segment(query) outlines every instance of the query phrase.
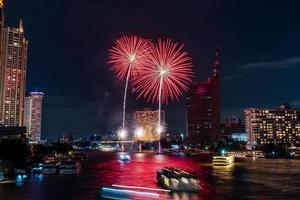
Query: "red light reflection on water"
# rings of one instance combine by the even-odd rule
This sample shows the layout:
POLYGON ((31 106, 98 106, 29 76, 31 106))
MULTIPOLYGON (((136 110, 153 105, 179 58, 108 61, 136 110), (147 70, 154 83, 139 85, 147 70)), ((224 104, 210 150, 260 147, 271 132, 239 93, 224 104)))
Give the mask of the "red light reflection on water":
POLYGON ((117 154, 113 155, 113 159, 103 162, 97 163, 94 169, 98 169, 97 171, 97 175, 101 180, 101 187, 106 186, 112 186, 113 184, 131 186, 135 186, 151 188, 161 188, 157 185, 156 176, 156 171, 164 167, 174 167, 183 169, 188 171, 192 171, 196 173, 199 178, 201 187, 201 191, 197 194, 177 193, 167 193, 157 192, 164 197, 159 199, 207 199, 210 195, 210 190, 209 185, 204 179, 205 174, 202 169, 201 163, 193 159, 188 158, 182 155, 176 156, 156 155, 144 153, 131 154, 131 160, 123 162, 124 161, 119 161, 117 154))

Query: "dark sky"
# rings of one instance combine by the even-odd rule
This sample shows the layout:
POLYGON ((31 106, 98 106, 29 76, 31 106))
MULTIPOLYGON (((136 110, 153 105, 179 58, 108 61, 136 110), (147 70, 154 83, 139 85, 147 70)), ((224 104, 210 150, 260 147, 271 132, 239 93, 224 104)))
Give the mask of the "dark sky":
MULTIPOLYGON (((214 49, 218 43, 221 47, 221 66, 222 92, 221 96, 222 116, 233 114, 243 117, 242 110, 248 107, 274 107, 283 102, 288 102, 295 107, 300 107, 299 79, 300 69, 300 16, 299 12, 300 2, 296 1, 268 1, 254 0, 250 1, 212 0, 98 0, 7 0, 5 12, 7 26, 17 26, 19 17, 24 20, 25 32, 29 42, 29 48, 27 82, 27 88, 30 92, 37 87, 46 93, 44 104, 42 134, 43 138, 52 138, 61 136, 63 132, 73 132, 78 136, 88 135, 95 131, 104 131, 114 129, 121 124, 121 108, 123 84, 115 80, 107 65, 107 51, 115 38, 124 34, 138 34, 152 39, 169 37, 176 41, 185 43, 185 48, 192 56, 196 75, 195 80, 204 80, 211 72, 214 59, 214 49)), ((179 102, 173 102, 163 107, 166 111, 168 127, 169 131, 185 131, 185 100, 183 96, 179 102)), ((128 104, 129 111, 145 107, 145 102, 135 101, 135 96, 130 94, 128 104)))

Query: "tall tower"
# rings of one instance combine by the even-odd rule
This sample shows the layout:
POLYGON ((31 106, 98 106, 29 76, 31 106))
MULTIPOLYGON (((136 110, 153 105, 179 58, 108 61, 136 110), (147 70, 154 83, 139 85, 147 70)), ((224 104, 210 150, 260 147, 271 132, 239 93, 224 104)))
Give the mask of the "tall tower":
MULTIPOLYGON (((2 77, 2 73, 3 74, 1 66, 2 66, 3 50, 3 36, 4 20, 4 4, 3 0, 0 0, 0 76, 1 78, 2 77)), ((1 87, 3 84, 2 85, 2 80, 0 77, 0 126, 2 124, 1 121, 2 117, 1 119, 2 111, 1 105, 2 99, 1 101, 2 95, 1 96, 2 92, 2 87, 1 87)))
POLYGON ((0 80, 1 78, 0 93, 0 121, 2 125, 7 126, 23 126, 23 115, 24 103, 25 91, 26 77, 27 55, 28 42, 24 36, 24 30, 22 20, 20 20, 18 28, 5 27, 3 30, 3 43, 2 60, 0 68, 1 73, 0 80))
POLYGON ((2 29, 4 26, 4 4, 3 0, 0 0, 0 25, 1 33, 0 33, 2 36, 2 29))
POLYGON ((191 86, 187 98, 187 133, 188 137, 186 143, 194 145, 208 145, 212 144, 217 141, 219 136, 221 132, 220 111, 220 94, 219 71, 219 47, 217 47, 216 52, 216 56, 213 68, 213 77, 209 77, 206 81, 199 82, 191 86))
POLYGON ((219 69, 220 59, 219 61, 220 57, 219 59, 220 49, 218 45, 216 48, 216 52, 214 66, 213 70, 214 78, 219 79, 219 69))
POLYGON ((39 142, 41 137, 41 132, 42 112, 42 102, 44 94, 43 92, 30 92, 30 95, 27 97, 25 97, 24 117, 24 126, 26 126, 28 135, 31 140, 37 142, 39 142))
POLYGON ((220 63, 220 48, 218 45, 216 48, 216 52, 214 65, 213 70, 213 75, 211 89, 212 99, 211 97, 212 109, 212 122, 213 126, 212 133, 217 140, 221 133, 221 128, 220 109, 220 84, 219 75, 220 71, 219 67, 220 63))

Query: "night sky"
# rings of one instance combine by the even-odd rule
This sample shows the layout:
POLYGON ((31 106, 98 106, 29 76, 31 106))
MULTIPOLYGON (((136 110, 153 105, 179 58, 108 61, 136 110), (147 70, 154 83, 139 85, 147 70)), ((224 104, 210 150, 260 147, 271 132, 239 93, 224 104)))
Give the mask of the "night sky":
MULTIPOLYGON (((139 34, 154 40, 159 37, 165 38, 169 37, 178 42, 185 43, 185 50, 190 53, 193 60, 195 75, 195 81, 204 80, 211 74, 214 60, 215 46, 221 45, 221 97, 222 117, 232 114, 242 117, 244 108, 251 107, 274 107, 283 102, 288 102, 294 107, 300 107, 299 79, 300 69, 300 16, 299 12, 300 2, 294 1, 268 1, 254 0, 250 1, 210 0, 203 1, 197 0, 74 0, 7 0, 5 11, 6 26, 17 26, 20 17, 24 20, 25 34, 29 41, 27 84, 28 92, 37 88, 46 93, 44 103, 42 133, 42 138, 54 138, 60 136, 65 132, 72 132, 79 136, 87 136, 95 132, 104 132, 117 128, 121 123, 121 111, 123 83, 115 80, 113 74, 108 70, 107 59, 107 50, 112 44, 114 39, 125 34, 139 34)), ((171 132, 178 131, 185 131, 185 98, 181 97, 180 102, 172 102, 165 106, 167 118, 168 128, 171 132)), ((135 95, 129 94, 128 107, 129 112, 146 107, 157 107, 141 101, 135 101, 135 95)))

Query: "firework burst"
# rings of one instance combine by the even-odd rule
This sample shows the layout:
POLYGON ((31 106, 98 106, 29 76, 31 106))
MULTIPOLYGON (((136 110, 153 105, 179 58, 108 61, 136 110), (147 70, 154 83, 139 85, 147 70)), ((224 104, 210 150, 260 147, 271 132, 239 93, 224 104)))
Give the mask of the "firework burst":
POLYGON ((109 50, 109 60, 108 62, 111 66, 110 70, 114 72, 116 76, 119 80, 125 80, 129 73, 129 79, 134 79, 139 72, 149 62, 148 56, 151 50, 150 47, 150 41, 141 37, 136 35, 130 36, 124 36, 115 40, 114 44, 109 50))
MULTIPOLYGON (((134 87, 134 91, 138 93, 138 98, 143 97, 150 101, 154 103, 158 103, 159 107, 158 112, 158 126, 157 132, 160 136, 163 131, 163 128, 161 124, 161 103, 168 103, 169 98, 178 100, 179 96, 182 95, 182 91, 186 91, 188 89, 188 85, 192 82, 192 78, 193 76, 191 59, 186 52, 183 51, 183 45, 178 45, 177 43, 173 43, 171 39, 167 39, 165 42, 159 39, 157 44, 151 44, 151 53, 149 56, 150 61, 147 66, 141 72, 138 76, 133 83, 134 87)), ((161 145, 159 139, 159 148, 158 152, 161 153, 161 145)))
POLYGON ((131 36, 124 36, 116 40, 113 46, 109 50, 109 59, 108 63, 111 64, 111 69, 115 74, 118 79, 126 81, 125 85, 123 103, 123 111, 122 130, 125 131, 125 123, 126 103, 126 99, 129 80, 130 81, 135 78, 138 74, 145 66, 149 62, 148 55, 151 51, 150 44, 149 40, 143 38, 135 35, 131 36))
POLYGON ((134 92, 138 93, 138 98, 143 97, 152 102, 153 103, 168 103, 169 99, 173 100, 177 100, 182 95, 182 91, 186 91, 193 78, 192 65, 191 59, 186 52, 183 51, 183 45, 178 45, 178 43, 173 43, 171 39, 167 39, 165 42, 159 39, 157 44, 151 44, 151 53, 149 57, 150 63, 147 63, 147 67, 144 68, 138 76, 133 82, 134 92))

